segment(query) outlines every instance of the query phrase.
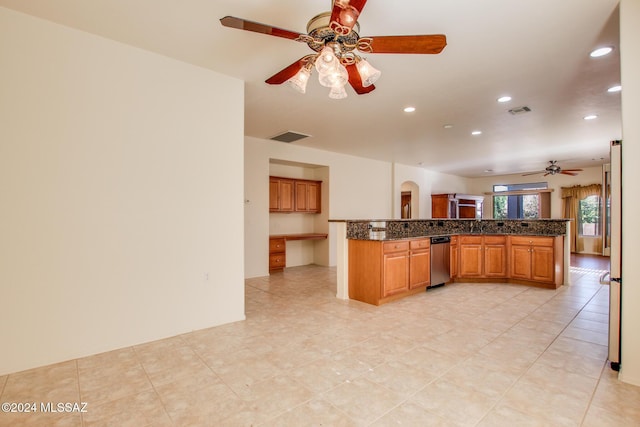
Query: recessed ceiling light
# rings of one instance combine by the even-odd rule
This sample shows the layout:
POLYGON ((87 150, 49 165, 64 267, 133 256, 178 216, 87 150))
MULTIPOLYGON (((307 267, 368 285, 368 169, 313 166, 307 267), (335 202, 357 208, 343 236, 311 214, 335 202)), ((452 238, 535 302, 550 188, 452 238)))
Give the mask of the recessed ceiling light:
POLYGON ((474 130, 476 131, 472 131, 471 134, 475 136, 477 135, 481 135, 482 133, 482 131, 478 130, 474 130))
POLYGON ((613 48, 611 47, 602 47, 597 49, 596 49, 590 53, 590 56, 596 58, 594 57, 599 57, 604 56, 612 52, 613 48))
POLYGON ((490 173, 494 171, 491 169, 487 169, 483 171, 485 172, 483 173, 490 173))
POLYGON ((414 107, 409 106, 404 108, 404 112, 410 113, 415 111, 417 109, 414 107))
POLYGON ((621 86, 619 85, 615 85, 617 86, 613 86, 608 89, 608 92, 617 92, 621 91, 621 86))
POLYGON ((451 124, 447 124, 443 125, 443 128, 448 129, 454 128, 453 127, 453 125, 451 124))
POLYGON ((590 115, 588 115, 583 118, 585 120, 593 120, 597 118, 598 116, 594 114, 590 115))
POLYGON ((503 96, 499 98, 498 97, 497 102, 498 102, 502 103, 510 101, 512 98, 509 96, 503 96))

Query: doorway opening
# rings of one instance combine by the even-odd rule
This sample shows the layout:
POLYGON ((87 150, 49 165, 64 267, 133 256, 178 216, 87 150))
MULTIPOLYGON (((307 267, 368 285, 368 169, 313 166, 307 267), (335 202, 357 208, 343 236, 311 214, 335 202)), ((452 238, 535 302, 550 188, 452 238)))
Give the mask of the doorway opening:
POLYGON ((406 181, 401 184, 400 190, 401 194, 400 209, 400 218, 403 219, 419 218, 419 187, 414 181, 406 181))

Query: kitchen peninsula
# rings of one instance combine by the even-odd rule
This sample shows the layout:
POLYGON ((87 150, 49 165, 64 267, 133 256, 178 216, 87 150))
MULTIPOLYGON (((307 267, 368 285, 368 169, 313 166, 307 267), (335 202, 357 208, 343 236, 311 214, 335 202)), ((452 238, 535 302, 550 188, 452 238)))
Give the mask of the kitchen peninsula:
POLYGON ((330 220, 338 225, 338 298, 353 299, 378 305, 419 292, 436 283, 430 283, 430 237, 450 236, 450 282, 458 281, 477 282, 515 283, 548 288, 555 288, 568 283, 568 265, 569 251, 567 247, 568 219, 518 220, 438 219, 406 220, 330 220))

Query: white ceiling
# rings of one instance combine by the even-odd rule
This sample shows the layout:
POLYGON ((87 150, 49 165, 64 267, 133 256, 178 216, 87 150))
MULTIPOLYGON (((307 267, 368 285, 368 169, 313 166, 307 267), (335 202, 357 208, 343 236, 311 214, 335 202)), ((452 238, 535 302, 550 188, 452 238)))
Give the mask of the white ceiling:
POLYGON ((618 0, 407 0, 395 1, 369 0, 360 17, 361 36, 430 34, 445 33, 449 44, 440 55, 368 54, 368 61, 383 72, 373 93, 357 96, 349 86, 347 100, 330 100, 314 75, 304 96, 285 86, 269 86, 264 80, 310 52, 307 45, 290 40, 223 27, 218 19, 230 15, 304 33, 308 19, 331 8, 331 0, 88 0, 0 0, 3 6, 155 52, 245 80, 245 135, 266 139, 289 129, 313 136, 293 144, 426 168, 435 171, 471 177, 526 172, 544 169, 548 160, 557 160, 565 169, 594 166, 607 162, 610 140, 621 138, 620 93, 610 94, 606 88, 620 83, 618 36, 618 0), (601 45, 615 46, 614 52, 606 57, 591 59, 588 52, 601 45), (531 113, 513 116, 506 110, 523 106, 531 107, 531 113), (506 93, 514 99, 501 105, 495 100, 506 93), (416 106, 417 111, 409 115, 401 110, 408 105, 416 106), (597 120, 584 121, 584 115, 598 114, 597 120), (471 136, 472 130, 482 130, 481 136, 471 136))

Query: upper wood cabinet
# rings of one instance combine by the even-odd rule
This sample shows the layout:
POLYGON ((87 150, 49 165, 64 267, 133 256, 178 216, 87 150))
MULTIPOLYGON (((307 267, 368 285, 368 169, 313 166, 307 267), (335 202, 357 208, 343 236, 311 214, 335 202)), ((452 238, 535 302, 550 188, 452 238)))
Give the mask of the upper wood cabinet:
POLYGON ((311 213, 321 213, 321 181, 317 181, 277 177, 271 176, 269 189, 270 193, 270 197, 269 212, 281 212, 288 213, 292 212, 311 213))
POLYGON ((270 177, 269 186, 270 197, 269 200, 269 212, 294 212, 294 195, 295 189, 294 184, 294 180, 285 178, 274 177, 270 177))
POLYGON ((320 189, 321 183, 318 181, 305 181, 295 180, 295 206, 294 210, 297 212, 320 213, 320 189))

